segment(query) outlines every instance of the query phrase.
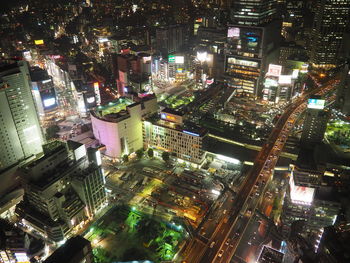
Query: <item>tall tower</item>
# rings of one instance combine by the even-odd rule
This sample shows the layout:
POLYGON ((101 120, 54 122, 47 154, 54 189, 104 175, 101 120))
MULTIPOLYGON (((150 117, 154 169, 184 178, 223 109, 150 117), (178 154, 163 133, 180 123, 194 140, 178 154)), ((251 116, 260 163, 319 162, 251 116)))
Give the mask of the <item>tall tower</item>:
POLYGON ((343 43, 343 36, 349 21, 350 0, 318 0, 311 36, 310 55, 310 62, 314 67, 325 68, 332 68, 338 64, 343 43))
POLYGON ((276 0, 234 0, 231 6, 231 19, 232 23, 228 28, 225 64, 225 72, 230 86, 236 88, 237 92, 248 94, 256 97, 261 95, 263 79, 265 71, 270 63, 276 63, 278 58, 278 48, 280 40, 281 21, 275 19, 276 13, 276 0))
POLYGON ((276 8, 277 3, 276 0, 233 0, 231 8, 231 20, 233 24, 245 25, 256 26, 268 23, 273 19, 276 14, 277 9, 276 8))
POLYGON ((30 77, 27 63, 23 61, 18 62, 0 67, 0 137, 2 144, 0 154, 0 171, 14 164, 23 159, 33 156, 42 152, 43 137, 39 123, 36 109, 32 95, 30 77))
POLYGON ((327 127, 327 123, 329 119, 329 112, 324 110, 325 100, 316 97, 308 100, 308 108, 306 112, 306 117, 305 117, 303 129, 301 137, 301 143, 307 146, 314 145, 322 142, 327 127))

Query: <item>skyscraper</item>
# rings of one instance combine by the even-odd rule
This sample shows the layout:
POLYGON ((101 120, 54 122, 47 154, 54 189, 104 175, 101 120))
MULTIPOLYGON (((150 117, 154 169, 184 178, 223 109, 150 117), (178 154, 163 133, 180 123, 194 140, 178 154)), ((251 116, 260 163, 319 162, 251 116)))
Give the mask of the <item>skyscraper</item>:
POLYGON ((339 55, 341 51, 343 43, 343 36, 346 28, 349 22, 349 18, 350 0, 318 0, 311 36, 310 55, 310 61, 313 66, 316 67, 328 68, 333 67, 339 63, 340 56, 339 55))
POLYGON ((319 143, 323 140, 325 131, 327 127, 327 123, 329 118, 329 112, 324 110, 324 106, 325 100, 318 98, 311 98, 308 102, 308 107, 305 118, 304 122, 303 131, 301 137, 301 143, 304 145, 313 145, 319 143))
POLYGON ((27 62, 22 61, 0 67, 0 137, 2 144, 0 155, 0 171, 16 163, 20 160, 33 156, 42 152, 42 146, 43 138, 31 90, 31 84, 27 62))
POLYGON ((280 33, 281 21, 275 19, 276 11, 276 0, 239 0, 233 2, 231 8, 231 18, 232 24, 228 28, 225 64, 225 72, 228 78, 228 84, 232 87, 236 88, 237 92, 241 92, 255 96, 260 96, 262 87, 263 77, 269 63, 276 63, 278 58, 278 48, 280 40, 280 33))
POLYGON ((233 0, 231 7, 231 20, 233 24, 244 25, 256 26, 268 23, 273 19, 276 13, 276 0, 233 0))

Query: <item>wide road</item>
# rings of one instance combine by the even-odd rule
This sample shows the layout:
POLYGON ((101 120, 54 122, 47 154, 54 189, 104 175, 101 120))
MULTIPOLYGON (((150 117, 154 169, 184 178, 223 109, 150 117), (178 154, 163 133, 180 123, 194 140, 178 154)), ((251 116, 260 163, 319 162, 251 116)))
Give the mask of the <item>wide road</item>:
POLYGON ((230 211, 227 212, 229 217, 226 223, 220 222, 217 229, 208 242, 202 242, 195 238, 190 243, 184 254, 184 261, 189 263, 230 262, 250 221, 259 202, 260 201, 251 197, 258 189, 261 199, 264 195, 265 187, 255 188, 256 183, 266 185, 267 181, 271 178, 275 165, 290 131, 293 126, 295 121, 299 116, 307 107, 307 99, 313 94, 322 95, 334 89, 337 83, 337 80, 330 80, 324 84, 302 95, 293 101, 286 109, 278 121, 267 142, 262 148, 257 157, 252 168, 246 177, 246 179, 239 191, 230 211))

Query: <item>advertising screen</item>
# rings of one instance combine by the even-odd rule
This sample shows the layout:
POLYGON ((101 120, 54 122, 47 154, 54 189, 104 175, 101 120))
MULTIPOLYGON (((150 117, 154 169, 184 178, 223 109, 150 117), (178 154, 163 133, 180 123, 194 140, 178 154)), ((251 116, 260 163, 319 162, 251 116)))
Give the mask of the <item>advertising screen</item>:
POLYGON ((229 57, 228 59, 228 63, 231 64, 239 65, 248 67, 252 67, 257 68, 259 67, 259 63, 254 61, 245 60, 237 59, 233 57, 229 57))
POLYGON ((264 84, 265 87, 276 87, 278 86, 278 82, 274 79, 268 78, 266 78, 264 84))
POLYGON ((101 101, 100 91, 99 87, 99 83, 98 82, 94 82, 93 85, 95 93, 96 99, 97 106, 98 105, 100 105, 101 101))
POLYGON ((43 45, 44 43, 44 41, 42 40, 34 40, 35 45, 43 45))
POLYGON ((258 28, 253 28, 245 27, 241 26, 243 27, 230 27, 228 28, 227 39, 229 49, 230 51, 231 49, 232 53, 236 53, 238 49, 240 53, 241 52, 244 52, 256 54, 260 54, 260 49, 262 41, 262 37, 263 33, 262 29, 258 28))
POLYGON ((313 109, 324 109, 325 105, 325 100, 321 99, 309 99, 308 102, 308 108, 313 109))
POLYGON ((240 34, 240 28, 236 27, 230 27, 229 26, 228 31, 227 37, 230 38, 239 38, 240 34))
POLYGON ((44 99, 43 102, 45 108, 48 108, 56 104, 56 99, 54 98, 47 98, 49 99, 44 99))
POLYGON ((176 56, 175 59, 175 63, 178 64, 183 64, 184 62, 184 56, 176 56))
POLYGON ((295 185, 293 177, 293 175, 291 175, 290 184, 290 194, 292 202, 295 203, 302 204, 311 205, 311 204, 313 200, 315 189, 313 188, 308 187, 300 186, 295 185))
POLYGON ((291 84, 292 78, 292 76, 290 75, 280 75, 279 78, 278 83, 281 84, 291 84))
POLYGON ((267 75, 272 76, 280 77, 278 76, 280 76, 282 71, 282 67, 281 65, 269 64, 269 66, 268 70, 267 75))
POLYGON ((52 89, 48 89, 40 90, 40 95, 43 105, 43 106, 45 110, 50 109, 52 109, 56 107, 57 105, 56 94, 54 88, 50 88, 52 89))
POLYGON ((95 97, 87 97, 87 101, 90 105, 91 104, 95 102, 95 97))

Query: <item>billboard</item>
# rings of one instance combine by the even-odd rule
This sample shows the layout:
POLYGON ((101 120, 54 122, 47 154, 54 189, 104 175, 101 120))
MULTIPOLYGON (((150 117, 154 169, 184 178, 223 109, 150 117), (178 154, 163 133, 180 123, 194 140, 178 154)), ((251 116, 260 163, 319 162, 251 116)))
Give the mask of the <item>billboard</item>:
POLYGON ((266 75, 271 76, 279 77, 280 76, 282 71, 282 67, 281 65, 269 64, 269 66, 268 71, 266 75))
POLYGON ((182 64, 184 63, 184 56, 180 56, 170 55, 168 57, 168 61, 169 63, 182 64))
POLYGON ((97 105, 100 105, 101 103, 101 98, 100 93, 99 84, 98 82, 94 82, 93 85, 95 94, 96 100, 97 105))
POLYGON ((239 50, 239 53, 244 52, 252 53, 256 55, 260 55, 261 51, 260 47, 262 43, 263 29, 261 28, 254 28, 242 26, 237 26, 228 28, 227 37, 228 48, 229 52, 233 53, 237 53, 239 50))
POLYGON ((299 75, 299 71, 301 70, 297 69, 293 69, 292 75, 292 79, 297 79, 299 75))
POLYGON ((321 99, 308 99, 308 105, 307 107, 311 109, 324 109, 325 105, 325 100, 321 99))
POLYGON ((236 27, 230 27, 229 26, 228 31, 227 37, 230 38, 239 38, 240 34, 240 28, 236 27))
POLYGON ((259 63, 254 61, 247 60, 237 59, 233 57, 229 57, 227 62, 229 63, 227 64, 233 64, 242 66, 258 68, 259 67, 259 63))
POLYGON ((292 75, 280 75, 279 78, 278 83, 281 84, 289 84, 287 85, 291 84, 292 80, 292 75))
POLYGON ((293 177, 293 174, 291 174, 290 181, 290 197, 292 202, 295 203, 300 204, 311 205, 313 200, 314 196, 315 189, 313 188, 302 186, 295 185, 293 177))
POLYGON ((54 98, 47 98, 49 99, 45 99, 43 100, 44 108, 48 108, 55 105, 56 103, 56 99, 54 98))
POLYGON ((274 79, 268 78, 266 78, 264 84, 264 86, 268 88, 271 87, 276 87, 278 86, 278 82, 274 79))
POLYGON ((177 115, 164 112, 161 112, 161 119, 172 122, 177 123, 182 123, 182 117, 177 115))
POLYGON ((44 43, 45 42, 41 39, 42 40, 34 40, 35 45, 43 45, 44 43))

